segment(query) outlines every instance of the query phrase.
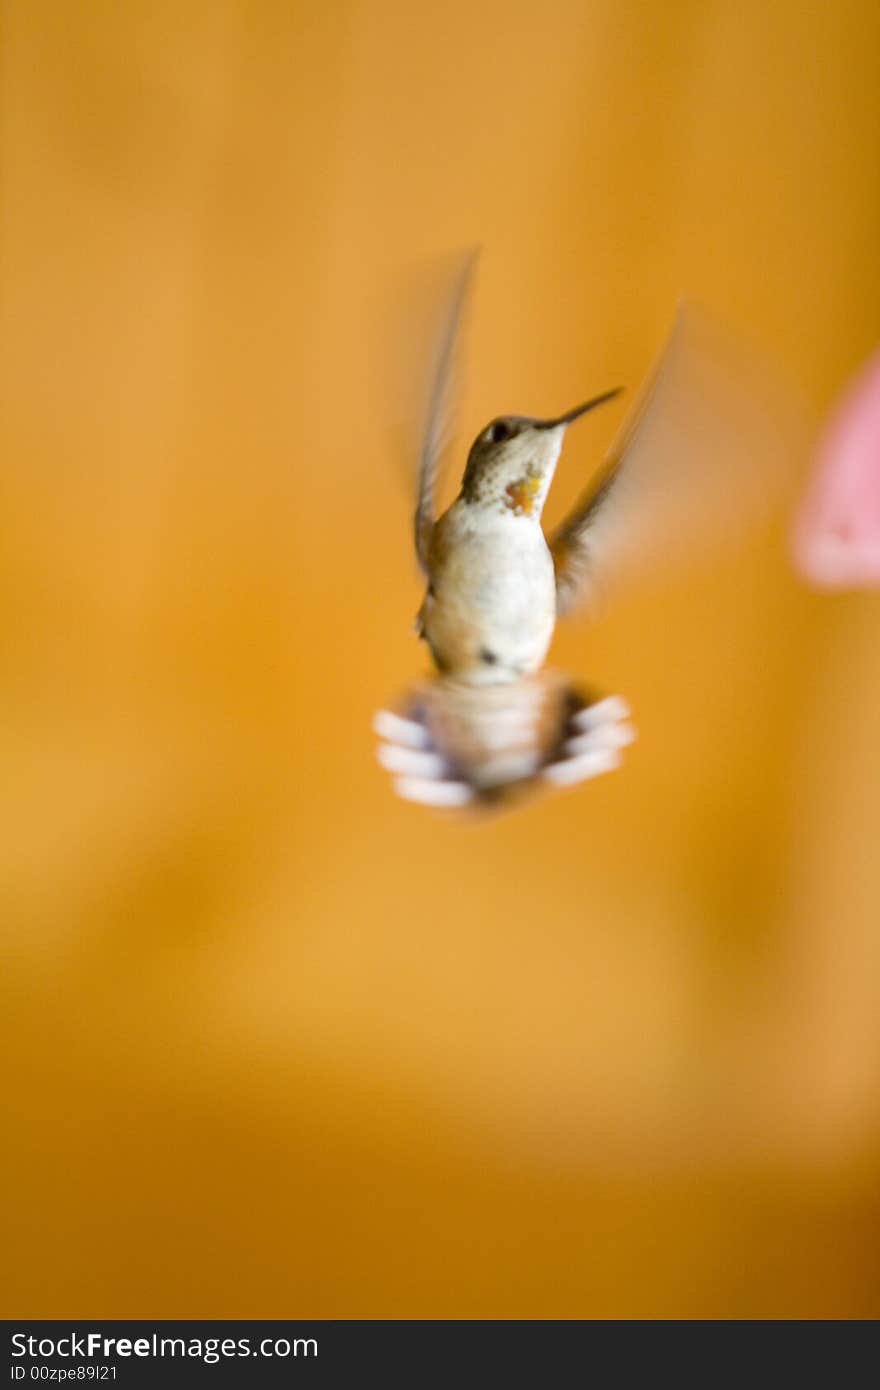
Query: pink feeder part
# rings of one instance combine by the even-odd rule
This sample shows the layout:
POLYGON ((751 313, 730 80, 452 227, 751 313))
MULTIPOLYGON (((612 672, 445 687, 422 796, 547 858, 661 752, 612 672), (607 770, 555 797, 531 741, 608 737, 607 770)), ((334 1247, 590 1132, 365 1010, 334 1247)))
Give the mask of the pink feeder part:
POLYGON ((800 574, 815 586, 828 589, 852 589, 880 587, 880 350, 872 356, 850 384, 835 407, 819 441, 814 470, 794 522, 792 539, 795 564, 800 574))

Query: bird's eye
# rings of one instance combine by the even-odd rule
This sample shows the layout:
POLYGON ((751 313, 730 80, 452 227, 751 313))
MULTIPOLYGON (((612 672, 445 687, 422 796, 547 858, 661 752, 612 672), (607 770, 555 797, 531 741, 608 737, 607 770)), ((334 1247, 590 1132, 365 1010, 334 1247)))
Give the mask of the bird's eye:
POLYGON ((496 421, 490 428, 488 434, 489 441, 493 443, 503 442, 510 438, 513 432, 510 426, 505 421, 496 421))

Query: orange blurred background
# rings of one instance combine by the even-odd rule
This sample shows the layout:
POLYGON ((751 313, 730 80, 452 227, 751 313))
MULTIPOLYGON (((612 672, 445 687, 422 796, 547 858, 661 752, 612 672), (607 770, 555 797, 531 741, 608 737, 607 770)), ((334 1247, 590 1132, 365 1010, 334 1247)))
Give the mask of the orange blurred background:
MULTIPOLYGON (((499 410, 553 412, 620 381, 636 386, 687 292, 753 329, 797 377, 820 412, 876 343, 880 301, 880 9, 869 0, 436 1, 420 6, 376 0, 155 0, 127 5, 5 0, 2 58, 2 491, 2 893, 7 1317, 868 1317, 880 1315, 880 608, 876 597, 816 598, 793 579, 781 533, 681 580, 657 580, 595 624, 560 630, 553 662, 631 700, 641 737, 620 773, 483 826, 450 822, 397 801, 374 759, 371 713, 424 667, 410 624, 420 598, 393 435, 391 304, 406 266, 481 242, 461 444, 499 410)), ((573 497, 621 418, 616 406, 569 440, 549 518, 573 497)))

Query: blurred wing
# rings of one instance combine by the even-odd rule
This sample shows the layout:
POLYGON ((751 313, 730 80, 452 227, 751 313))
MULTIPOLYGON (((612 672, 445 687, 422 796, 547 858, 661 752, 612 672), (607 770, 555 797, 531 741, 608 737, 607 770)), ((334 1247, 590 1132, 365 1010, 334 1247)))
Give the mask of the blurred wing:
POLYGON ((435 518, 435 493, 441 460, 449 444, 455 408, 460 392, 460 361, 461 327, 479 251, 471 250, 458 273, 447 312, 439 334, 418 470, 417 499, 414 521, 414 533, 416 553, 423 570, 427 571, 429 545, 435 518))
POLYGON ((804 456, 807 433, 804 409, 778 369, 696 304, 681 306, 669 339, 636 404, 608 454, 604 470, 549 539, 556 572, 559 612, 568 612, 579 598, 600 591, 656 563, 659 556, 668 564, 713 548, 766 519, 794 479, 797 462, 804 456))

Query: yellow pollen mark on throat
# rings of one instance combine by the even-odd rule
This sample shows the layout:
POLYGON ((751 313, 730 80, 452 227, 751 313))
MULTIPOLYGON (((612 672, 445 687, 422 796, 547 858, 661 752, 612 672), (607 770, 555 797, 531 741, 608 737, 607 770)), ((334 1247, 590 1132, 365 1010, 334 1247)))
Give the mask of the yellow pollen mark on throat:
POLYGON ((506 505, 517 514, 531 515, 534 504, 540 490, 540 477, 536 472, 517 480, 506 487, 506 505))

